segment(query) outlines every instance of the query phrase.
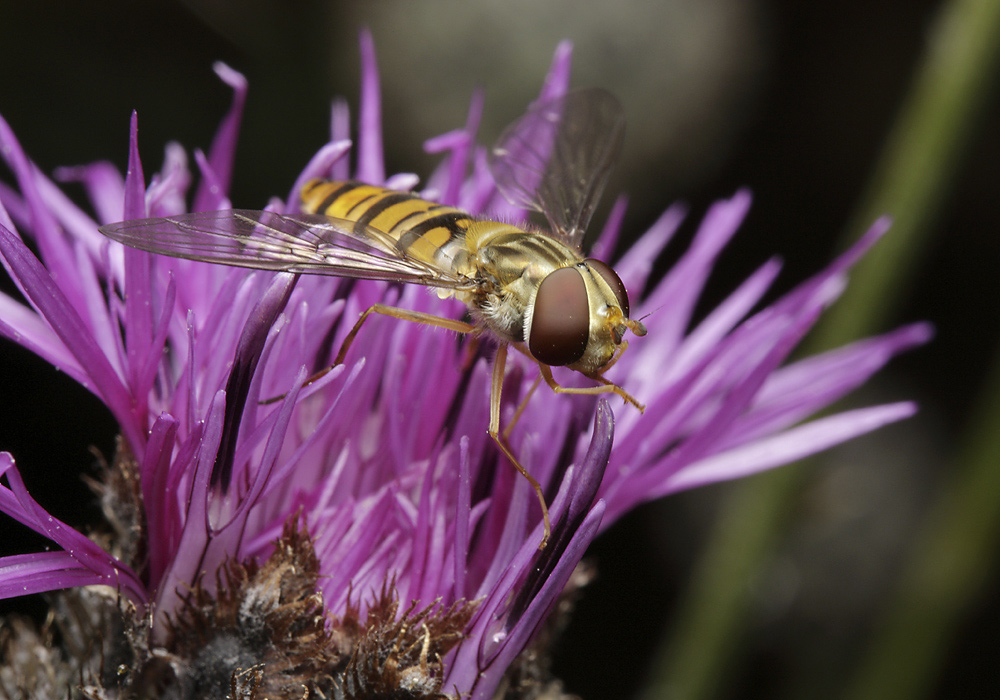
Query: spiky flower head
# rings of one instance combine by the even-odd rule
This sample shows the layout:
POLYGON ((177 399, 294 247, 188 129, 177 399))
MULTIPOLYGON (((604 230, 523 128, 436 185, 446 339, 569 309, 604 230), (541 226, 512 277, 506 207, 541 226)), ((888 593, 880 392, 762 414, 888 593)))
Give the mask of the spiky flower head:
MULTIPOLYGON (((96 229, 111 221, 182 213, 192 175, 184 149, 170 145, 162 169, 145 184, 133 115, 126 177, 104 163, 58 171, 59 178, 83 182, 96 214, 81 210, 29 161, 7 124, 0 120, 0 148, 17 184, 0 190, 0 254, 23 299, 0 296, 0 333, 34 352, 99 396, 120 424, 121 438, 100 490, 109 527, 88 537, 48 514, 28 495, 11 455, 0 453, 0 511, 53 541, 54 550, 0 559, 0 597, 54 591, 61 647, 22 621, 8 622, 0 689, 57 698, 82 682, 85 697, 492 697, 502 683, 517 698, 559 692, 540 659, 546 623, 561 596, 587 578, 577 567, 593 537, 638 503, 670 493, 779 466, 913 413, 912 403, 887 404, 803 421, 863 382, 893 355, 928 338, 928 327, 916 325, 787 365, 789 353, 842 289, 849 268, 887 228, 883 221, 829 267, 771 305, 754 311, 779 269, 769 260, 703 319, 693 324, 693 309, 716 258, 747 212, 750 196, 743 191, 709 209, 689 248, 662 281, 650 281, 651 262, 668 242, 684 214, 673 206, 614 264, 649 327, 608 375, 648 404, 645 412, 612 408, 606 400, 537 391, 510 436, 514 449, 549 495, 554 537, 542 552, 539 504, 489 440, 490 347, 392 319, 373 319, 358 337, 346 362, 308 385, 305 379, 327 365, 358 314, 376 302, 443 316, 460 317, 465 307, 417 288, 239 269, 150 255, 109 242, 96 229)), ((363 77, 354 171, 349 170, 348 111, 341 101, 334 106, 331 140, 309 161, 286 199, 269 202, 277 212, 296 208, 298 188, 311 177, 353 178, 405 190, 419 185, 415 175, 384 176, 377 72, 371 38, 362 35, 363 77)), ((476 96, 464 127, 426 143, 444 161, 422 187, 423 196, 476 213, 518 221, 525 215, 500 198, 474 138, 482 103, 476 96)), ((247 87, 242 76, 221 64, 216 70, 236 95, 208 153, 193 154, 200 181, 192 196, 192 210, 227 209, 235 146, 247 87)), ((515 362, 503 386, 505 423, 533 382, 532 368, 515 362)), ((569 79, 570 49, 558 48, 540 99, 564 94, 569 79)), ((595 245, 594 256, 608 258, 618 237, 624 206, 618 202, 595 245)))

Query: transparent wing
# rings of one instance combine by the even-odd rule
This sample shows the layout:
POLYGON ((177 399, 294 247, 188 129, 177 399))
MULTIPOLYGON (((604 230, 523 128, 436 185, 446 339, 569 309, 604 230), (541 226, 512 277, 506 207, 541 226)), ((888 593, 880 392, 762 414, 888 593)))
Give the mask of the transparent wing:
POLYGON ((394 239, 381 231, 345 220, 310 214, 283 215, 267 211, 228 210, 183 214, 177 216, 126 221, 102 226, 99 230, 111 239, 145 251, 176 257, 257 269, 412 283, 452 289, 472 289, 477 285, 469 278, 409 257, 396 244, 394 239))
POLYGON ((560 98, 533 105, 528 112, 505 130, 490 155, 490 168, 499 190, 514 205, 544 213, 554 234, 575 247, 580 247, 587 226, 621 148, 624 136, 624 114, 618 99, 603 89, 586 89, 568 93, 560 98))

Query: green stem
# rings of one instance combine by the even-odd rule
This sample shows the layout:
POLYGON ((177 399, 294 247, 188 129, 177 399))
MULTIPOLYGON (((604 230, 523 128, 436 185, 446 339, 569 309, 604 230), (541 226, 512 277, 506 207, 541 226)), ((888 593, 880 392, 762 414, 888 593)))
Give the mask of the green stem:
POLYGON ((862 201, 845 232, 845 240, 853 240, 881 215, 888 214, 894 219, 892 229, 857 266, 845 294, 823 320, 812 349, 828 349, 876 331, 890 318, 904 291, 910 288, 928 244, 928 239, 959 164, 977 130, 983 110, 994 90, 1000 49, 1000 3, 996 0, 953 0, 943 6, 929 37, 929 44, 914 85, 893 128, 862 201))
POLYGON ((998 353, 981 401, 975 413, 956 459, 942 471, 952 476, 925 519, 922 530, 914 541, 911 559, 905 568, 896 596, 886 612, 866 657, 844 697, 853 700, 881 700, 885 698, 918 698, 930 696, 956 628, 996 564, 997 542, 1000 537, 1000 423, 1000 357, 998 353))
MULTIPOLYGON (((926 249, 928 237, 995 76, 1000 39, 1000 0, 953 0, 943 6, 914 83, 875 170, 865 198, 847 230, 844 240, 852 240, 879 216, 888 212, 895 220, 891 231, 853 272, 850 287, 807 344, 811 353, 835 347, 881 329, 908 287, 926 249)), ((734 661, 748 611, 748 588, 775 547, 795 502, 803 474, 801 465, 761 475, 735 488, 680 604, 681 613, 654 660, 655 670, 643 699, 677 698, 703 700, 716 696, 734 661)), ((989 458, 996 467, 995 444, 970 442, 969 463, 976 475, 957 483, 938 507, 940 529, 930 534, 911 577, 925 579, 941 549, 951 547, 950 557, 963 556, 962 564, 956 563, 951 588, 954 607, 939 613, 949 619, 969 591, 975 562, 964 557, 988 558, 976 545, 956 547, 954 537, 965 537, 962 510, 983 505, 968 502, 968 497, 995 497, 997 487, 987 488, 989 458)), ((857 684, 867 693, 849 697, 900 698, 908 696, 876 689, 909 685, 903 677, 914 669, 912 663, 898 663, 899 654, 907 652, 903 642, 919 643, 904 624, 916 590, 935 590, 912 584, 898 602, 884 638, 857 684)), ((948 626, 942 618, 935 629, 921 637, 924 663, 929 666, 948 626)), ((996 420, 992 407, 984 415, 996 420)))

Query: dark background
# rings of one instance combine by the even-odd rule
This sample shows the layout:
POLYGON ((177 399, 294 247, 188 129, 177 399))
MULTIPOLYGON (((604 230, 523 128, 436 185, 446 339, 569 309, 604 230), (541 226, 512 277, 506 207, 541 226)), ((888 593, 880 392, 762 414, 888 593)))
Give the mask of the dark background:
MULTIPOLYGON (((108 158, 124 170, 129 114, 137 109, 146 177, 159 167, 167 140, 206 149, 232 95, 210 69, 220 59, 247 75, 251 85, 231 198, 238 207, 260 208, 271 194, 285 195, 298 171, 328 136, 330 98, 343 94, 356 110, 358 82, 357 30, 370 26, 382 73, 388 171, 427 173, 434 160, 419 152, 422 140, 463 124, 470 90, 485 85, 488 99, 481 140, 489 141, 532 100, 559 38, 575 40, 575 86, 600 85, 620 95, 629 117, 627 149, 608 190, 632 196, 625 229, 635 236, 677 198, 691 204, 686 236, 711 202, 747 185, 756 198, 748 220, 723 257, 701 308, 703 312, 773 253, 786 260, 777 292, 821 269, 833 255, 907 89, 939 2, 904 0, 826 4, 727 0, 611 3, 584 11, 573 2, 383 2, 352 5, 315 0, 231 3, 218 1, 8 3, 0 28, 0 111, 42 170, 108 158)), ((918 418, 836 451, 809 481, 795 524, 755 591, 746 662, 734 670, 724 697, 824 697, 821 686, 832 692, 863 646, 874 611, 891 588, 907 545, 939 483, 997 344, 998 214, 993 196, 1000 180, 997 98, 994 89, 933 233, 934 240, 889 328, 921 318, 934 322, 938 335, 931 345, 897 360, 858 400, 868 402, 915 398, 922 406, 918 418)), ((669 621, 726 485, 680 496, 639 510, 610 531, 593 548, 600 576, 583 601, 555 662, 569 689, 589 700, 629 697, 642 685, 650 649, 669 621)), ((79 524, 97 513, 79 506, 85 486, 73 475, 93 464, 90 445, 109 455, 116 426, 97 400, 30 354, 5 342, 0 347, 0 448, 13 452, 35 495, 63 519, 79 524), (44 488, 60 473, 61 489, 44 488)), ((995 687, 1000 609, 996 579, 969 612, 933 698, 986 697, 995 687)), ((41 546, 19 537, 18 547, 41 546)))

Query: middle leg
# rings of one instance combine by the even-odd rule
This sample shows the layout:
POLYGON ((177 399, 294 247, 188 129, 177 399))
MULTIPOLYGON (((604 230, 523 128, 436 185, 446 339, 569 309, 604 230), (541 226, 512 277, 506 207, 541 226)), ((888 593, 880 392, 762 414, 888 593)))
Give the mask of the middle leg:
POLYGON ((527 470, 514 455, 508 441, 506 432, 500 434, 500 401, 507 354, 507 344, 501 344, 497 350, 494 362, 491 385, 490 412, 490 421, 489 434, 506 457, 517 470, 529 483, 535 492, 541 506, 543 519, 544 532, 542 540, 539 546, 539 550, 544 549, 551 535, 551 526, 549 514, 543 491, 539 483, 527 470))

